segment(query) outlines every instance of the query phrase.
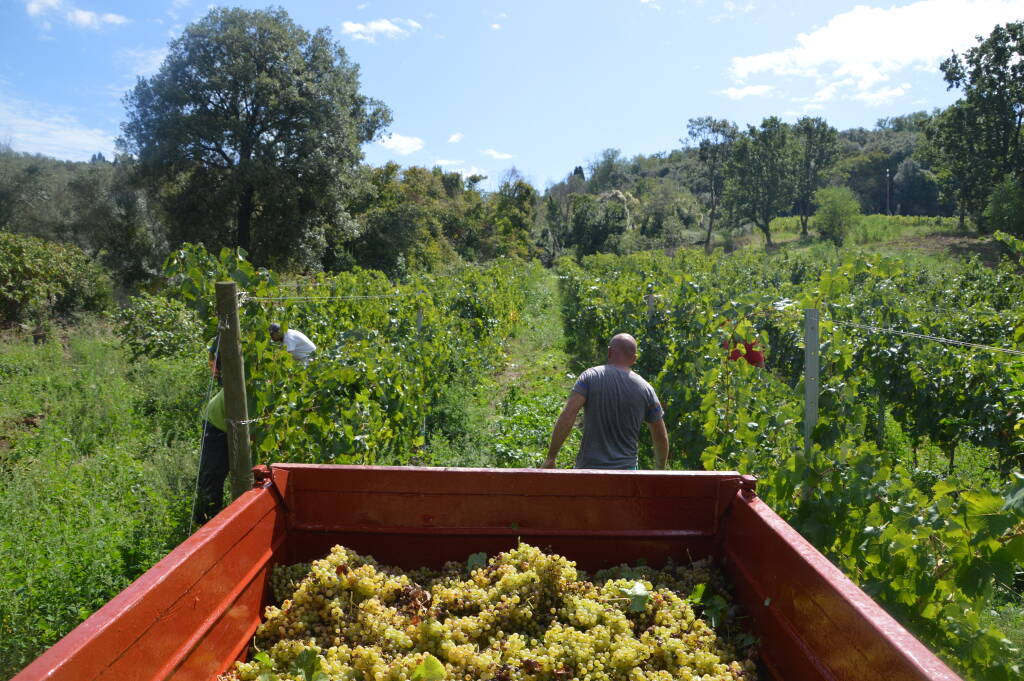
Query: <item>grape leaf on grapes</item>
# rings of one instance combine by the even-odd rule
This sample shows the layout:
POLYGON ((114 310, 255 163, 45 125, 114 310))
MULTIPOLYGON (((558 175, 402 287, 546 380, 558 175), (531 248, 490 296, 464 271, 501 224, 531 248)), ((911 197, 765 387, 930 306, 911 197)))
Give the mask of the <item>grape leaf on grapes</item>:
POLYGON ((438 659, 428 652, 425 658, 415 669, 411 677, 412 681, 439 681, 445 678, 445 669, 438 659))
POLYGON ((640 612, 644 610, 651 594, 641 582, 637 581, 629 588, 624 588, 620 589, 622 593, 630 598, 629 612, 640 612))
POLYGON ((291 663, 289 672, 294 675, 305 681, 329 681, 327 676, 322 672, 320 659, 316 651, 310 648, 306 648, 291 663))
POLYGON ((701 603, 706 588, 706 584, 697 584, 686 599, 690 604, 697 604, 701 603))
POLYGON ((485 567, 487 563, 487 554, 484 552, 480 552, 469 555, 466 564, 467 571, 471 572, 475 569, 485 567))

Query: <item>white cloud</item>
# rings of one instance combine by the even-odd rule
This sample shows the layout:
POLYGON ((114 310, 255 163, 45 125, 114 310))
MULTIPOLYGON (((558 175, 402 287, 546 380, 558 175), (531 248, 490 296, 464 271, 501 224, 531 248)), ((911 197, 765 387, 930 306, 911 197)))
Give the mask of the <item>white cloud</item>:
POLYGON ((504 160, 513 158, 514 156, 511 154, 500 152, 493 149, 484 149, 481 153, 492 158, 499 160, 504 160))
POLYGON ((733 87, 727 88, 717 92, 723 94, 731 99, 738 100, 751 96, 763 96, 770 93, 775 89, 773 85, 754 85, 739 87, 733 87))
POLYGON ((173 20, 177 20, 179 11, 185 8, 191 4, 192 0, 172 0, 171 5, 167 13, 173 20))
POLYGON ((895 87, 881 87, 905 69, 934 71, 939 61, 949 55, 951 50, 959 52, 976 44, 976 36, 989 34, 995 25, 1019 19, 1024 13, 1024 0, 920 0, 900 7, 876 8, 861 5, 835 16, 824 26, 796 36, 794 45, 785 49, 732 59, 730 72, 740 85, 749 76, 767 74, 813 79, 819 89, 811 102, 822 102, 837 97, 856 99, 874 104, 883 102, 905 94, 910 86, 905 83, 895 87))
POLYGON ((99 14, 92 11, 77 9, 70 9, 66 16, 68 21, 80 27, 98 29, 104 24, 110 24, 119 25, 129 22, 127 18, 121 15, 110 13, 99 14))
POLYGON ((456 132, 451 135, 448 139, 448 143, 457 143, 462 140, 464 136, 462 132, 456 132))
POLYGON ((138 49, 122 49, 117 53, 117 57, 129 70, 131 76, 150 76, 156 73, 167 55, 167 47, 162 47, 150 50, 138 49))
POLYGON ((454 160, 438 159, 433 163, 438 166, 442 166, 461 165, 466 162, 463 160, 454 160))
POLYGON ((407 137, 393 132, 378 143, 383 147, 400 155, 408 155, 420 150, 424 147, 424 143, 422 139, 417 137, 407 137))
POLYGON ((662 8, 660 4, 654 0, 640 0, 640 3, 646 7, 656 10, 661 10, 662 8))
POLYGON ((853 98, 864 102, 871 106, 878 106, 904 95, 910 88, 909 83, 903 83, 898 86, 878 89, 873 91, 865 91, 854 94, 853 98))
MULTIPOLYGON (((112 13, 100 13, 67 5, 61 0, 29 0, 26 4, 26 12, 31 16, 38 16, 63 10, 65 19, 72 24, 84 28, 98 29, 105 24, 120 25, 128 23, 129 19, 123 15, 112 13)), ((43 21, 44 30, 52 29, 52 24, 48 21, 43 21)))
POLYGON ((98 151, 111 158, 113 154, 115 133, 87 126, 66 111, 53 108, 45 104, 23 101, 0 95, 0 139, 9 140, 14 151, 44 154, 55 158, 80 161, 87 160, 98 151))
POLYGON ((502 25, 498 23, 492 23, 490 27, 494 30, 500 30, 502 29, 502 25))
POLYGON ((467 167, 455 167, 450 169, 449 172, 458 172, 465 178, 474 175, 487 176, 487 171, 476 166, 469 166, 467 167))
POLYGON ((418 22, 411 20, 397 18, 393 19, 378 19, 363 23, 345 21, 342 25, 342 32, 356 40, 364 40, 373 43, 378 36, 394 39, 406 38, 414 31, 423 27, 418 22))
POLYGON ((709 21, 716 23, 726 19, 732 18, 753 11, 756 7, 752 1, 742 5, 731 0, 726 0, 722 5, 722 12, 711 16, 709 21))
POLYGON ((50 10, 58 8, 61 4, 61 0, 30 0, 26 5, 26 11, 31 16, 35 16, 50 10))

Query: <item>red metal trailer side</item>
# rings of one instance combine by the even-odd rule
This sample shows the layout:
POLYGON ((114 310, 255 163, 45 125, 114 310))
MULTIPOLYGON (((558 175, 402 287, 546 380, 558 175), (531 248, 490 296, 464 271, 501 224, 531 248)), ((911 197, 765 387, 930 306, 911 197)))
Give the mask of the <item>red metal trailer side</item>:
POLYGON ((588 570, 643 559, 655 566, 672 556, 678 563, 714 555, 733 581, 738 602, 752 615, 753 629, 762 639, 763 663, 778 681, 897 679, 911 681, 952 681, 959 678, 881 609, 754 495, 753 480, 734 473, 500 470, 284 465, 274 465, 260 487, 247 493, 15 677, 14 681, 107 679, 153 681, 166 679, 208 681, 243 656, 261 616, 271 565, 318 558, 339 543, 406 569, 441 563, 477 552, 498 553, 522 540, 566 555, 588 570))

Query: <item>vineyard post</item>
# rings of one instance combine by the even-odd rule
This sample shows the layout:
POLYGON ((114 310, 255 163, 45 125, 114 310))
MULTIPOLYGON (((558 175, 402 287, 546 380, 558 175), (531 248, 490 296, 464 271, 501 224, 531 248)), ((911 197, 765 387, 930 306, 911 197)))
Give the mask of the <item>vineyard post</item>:
MULTIPOLYGON (((424 316, 422 298, 417 309, 416 325, 417 331, 417 342, 420 355, 422 357, 423 352, 422 329, 424 316)), ((425 440, 426 436, 426 413, 424 409, 421 420, 421 427, 420 434, 425 440)), ((420 290, 419 294, 422 296, 424 292, 420 290)))
POLYGON ((234 281, 216 282, 216 297, 220 336, 218 351, 221 358, 226 422, 228 427, 230 485, 232 498, 237 498, 252 487, 253 481, 249 435, 248 414, 244 366, 241 346, 237 300, 237 286, 234 281))
POLYGON ((804 337, 805 351, 804 355, 805 393, 804 434, 805 452, 809 452, 811 448, 811 438, 818 419, 819 377, 819 353, 820 349, 819 326, 819 312, 817 308, 804 309, 804 337))

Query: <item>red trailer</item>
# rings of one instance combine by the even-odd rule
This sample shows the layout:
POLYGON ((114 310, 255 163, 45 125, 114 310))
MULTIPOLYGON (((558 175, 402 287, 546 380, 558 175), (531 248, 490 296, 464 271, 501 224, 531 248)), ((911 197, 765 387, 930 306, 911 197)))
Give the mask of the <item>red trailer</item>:
POLYGON ((337 543, 406 569, 464 559, 472 552, 502 552, 523 541, 563 554, 588 570, 644 559, 651 565, 713 556, 731 581, 737 602, 751 615, 766 670, 775 681, 952 681, 960 678, 895 621, 757 497, 753 478, 729 472, 640 472, 403 468, 283 464, 259 471, 257 485, 15 677, 13 681, 174 680, 208 681, 245 656, 267 600, 271 566, 321 558, 337 543))

